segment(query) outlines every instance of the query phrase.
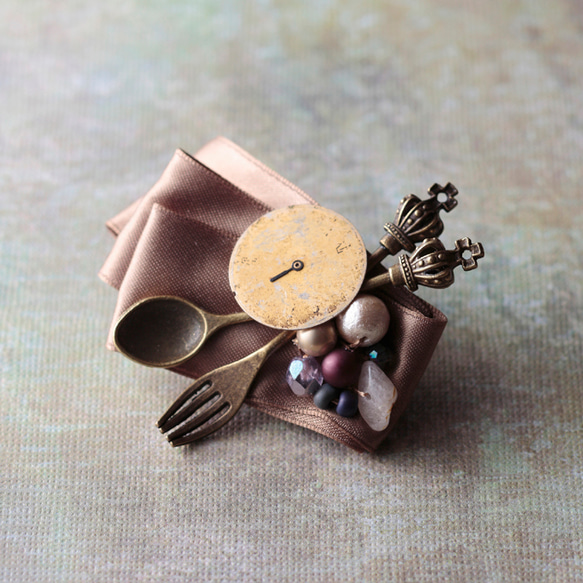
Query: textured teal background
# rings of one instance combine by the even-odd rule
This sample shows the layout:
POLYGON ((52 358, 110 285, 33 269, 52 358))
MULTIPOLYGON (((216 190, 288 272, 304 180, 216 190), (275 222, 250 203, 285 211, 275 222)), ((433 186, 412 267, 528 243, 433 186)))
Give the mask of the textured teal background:
POLYGON ((481 581, 583 581, 583 368, 582 361, 583 7, 577 0, 484 1, 454 0, 171 1, 167 2, 2 0, 0 18, 0 582, 151 581, 481 581), (478 271, 460 275, 453 289, 421 293, 450 317, 450 323, 411 406, 394 433, 376 455, 357 454, 322 437, 245 408, 225 430, 193 448, 172 450, 153 425, 186 382, 166 371, 145 369, 103 349, 116 294, 95 277, 112 244, 102 223, 151 187, 178 146, 193 152, 218 134, 227 136, 324 203, 355 222, 371 251, 401 196, 450 180, 460 189, 460 206, 446 218, 445 243, 465 235, 484 243, 488 254, 478 271))

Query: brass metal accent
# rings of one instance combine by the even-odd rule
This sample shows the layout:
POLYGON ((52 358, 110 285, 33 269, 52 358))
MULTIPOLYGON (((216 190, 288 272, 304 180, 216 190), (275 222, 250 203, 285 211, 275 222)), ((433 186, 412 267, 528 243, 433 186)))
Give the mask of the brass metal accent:
POLYGON ((386 284, 391 284, 397 286, 404 285, 412 291, 417 290, 419 285, 435 288, 447 288, 454 282, 454 268, 460 265, 464 271, 472 270, 478 267, 478 259, 484 257, 484 250, 481 243, 474 243, 467 237, 455 241, 455 249, 447 250, 438 238, 426 239, 411 256, 401 255, 396 264, 390 267, 386 273, 369 279, 365 281, 360 291, 364 292, 386 284))
POLYGON ((429 199, 422 201, 414 193, 405 197, 400 201, 393 223, 385 223, 384 228, 387 233, 379 241, 380 247, 371 254, 367 263, 367 272, 389 255, 395 255, 402 250, 413 252, 415 248, 415 244, 429 238, 438 237, 443 231, 444 225, 438 213, 442 210, 449 213, 458 203, 456 196, 459 190, 449 181, 445 186, 435 183, 428 189, 429 199), (438 200, 440 194, 444 194, 446 198, 442 201, 438 200))
POLYGON ((223 327, 252 320, 250 316, 243 312, 226 315, 217 315, 206 312, 199 307, 182 298, 171 296, 155 296, 137 302, 124 312, 115 325, 113 333, 114 346, 124 355, 134 361, 149 366, 166 368, 177 366, 193 357, 200 349, 211 335, 223 327))
POLYGON ((295 331, 286 331, 281 333, 263 347, 244 358, 209 372, 190 385, 159 420, 157 425, 162 433, 170 432, 167 437, 173 446, 178 446, 193 442, 219 429, 235 415, 243 402, 256 376, 266 359, 295 335, 295 331))

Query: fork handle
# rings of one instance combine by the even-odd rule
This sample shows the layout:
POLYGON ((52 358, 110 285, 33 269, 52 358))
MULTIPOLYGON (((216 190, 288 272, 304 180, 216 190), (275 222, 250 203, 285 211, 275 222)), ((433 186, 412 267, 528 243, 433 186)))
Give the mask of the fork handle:
POLYGON ((263 359, 261 360, 266 360, 270 355, 294 337, 296 333, 295 329, 294 331, 284 331, 279 334, 255 353, 263 359))

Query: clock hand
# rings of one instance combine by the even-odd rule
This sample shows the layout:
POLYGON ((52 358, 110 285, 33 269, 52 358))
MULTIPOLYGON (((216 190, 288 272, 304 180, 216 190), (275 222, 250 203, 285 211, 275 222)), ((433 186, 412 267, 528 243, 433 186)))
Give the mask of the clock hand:
POLYGON ((295 260, 292 264, 292 266, 288 269, 271 278, 270 277, 270 282, 274 282, 276 281, 287 274, 292 271, 298 271, 302 270, 304 266, 303 262, 299 260, 295 260))

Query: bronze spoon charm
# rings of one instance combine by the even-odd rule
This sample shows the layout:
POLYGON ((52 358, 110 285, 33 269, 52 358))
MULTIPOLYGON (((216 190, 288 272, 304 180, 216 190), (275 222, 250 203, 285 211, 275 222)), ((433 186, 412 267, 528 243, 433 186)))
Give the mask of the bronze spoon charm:
POLYGON ((115 346, 123 354, 132 360, 148 366, 167 368, 177 366, 193 357, 201 348, 210 336, 223 327, 252 320, 245 312, 226 315, 217 315, 208 313, 185 299, 171 296, 154 296, 136 303, 123 314, 115 325, 113 336, 115 346))

